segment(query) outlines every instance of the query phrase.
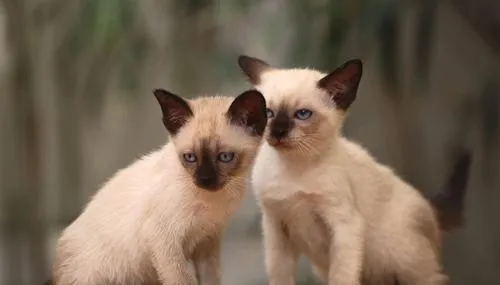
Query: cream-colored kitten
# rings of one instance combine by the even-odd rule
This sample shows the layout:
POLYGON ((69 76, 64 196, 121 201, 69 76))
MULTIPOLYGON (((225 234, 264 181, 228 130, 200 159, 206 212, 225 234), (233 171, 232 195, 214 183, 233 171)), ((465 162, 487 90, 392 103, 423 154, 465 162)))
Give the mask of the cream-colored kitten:
POLYGON ((341 136, 340 131, 348 108, 355 99, 362 72, 361 60, 352 60, 328 74, 309 69, 277 69, 258 59, 240 56, 239 65, 253 84, 263 94, 267 101, 268 127, 265 133, 266 142, 262 145, 253 170, 252 183, 263 214, 263 227, 267 270, 270 285, 290 285, 295 283, 294 271, 299 254, 306 254, 311 261, 316 274, 331 285, 378 284, 446 284, 448 279, 442 271, 440 259, 441 231, 437 216, 442 220, 441 229, 451 229, 459 223, 470 161, 470 157, 466 152, 456 165, 449 185, 453 188, 442 192, 429 203, 418 191, 401 179, 389 168, 379 163, 359 145, 341 136))
POLYGON ((96 194, 80 216, 64 230, 58 242, 53 271, 53 285, 106 285, 175 284, 220 284, 220 239, 229 218, 239 205, 244 195, 246 181, 260 143, 267 120, 265 100, 259 92, 254 90, 244 92, 235 99, 228 97, 203 97, 188 102, 164 90, 154 90, 163 113, 163 122, 171 137, 171 141, 162 148, 142 158, 114 175, 96 194), (194 263, 195 275, 189 267, 190 261, 194 263))

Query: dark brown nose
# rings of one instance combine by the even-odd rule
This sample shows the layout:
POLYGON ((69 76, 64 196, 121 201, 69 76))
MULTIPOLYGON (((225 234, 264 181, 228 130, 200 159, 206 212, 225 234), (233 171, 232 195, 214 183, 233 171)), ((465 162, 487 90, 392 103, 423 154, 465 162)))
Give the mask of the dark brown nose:
POLYGON ((289 128, 275 128, 271 129, 271 135, 273 138, 280 139, 286 137, 289 131, 289 128))
POLYGON ((214 191, 218 189, 218 182, 216 177, 211 177, 197 177, 196 179, 196 183, 198 186, 199 187, 210 191, 214 191))
POLYGON ((287 114, 285 110, 281 109, 280 109, 276 115, 276 117, 272 121, 270 127, 270 136, 276 139, 281 139, 287 136, 292 128, 293 128, 293 122, 287 114))
POLYGON ((206 152, 202 155, 202 159, 200 164, 197 168, 195 174, 195 182, 198 187, 211 191, 217 190, 219 185, 219 176, 218 169, 207 153, 206 152))

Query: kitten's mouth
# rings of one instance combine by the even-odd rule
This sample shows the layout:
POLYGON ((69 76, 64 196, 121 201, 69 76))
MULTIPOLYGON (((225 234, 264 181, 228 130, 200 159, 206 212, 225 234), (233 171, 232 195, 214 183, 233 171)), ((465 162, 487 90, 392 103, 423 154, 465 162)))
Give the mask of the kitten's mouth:
POLYGON ((290 146, 288 140, 285 138, 279 138, 269 137, 267 140, 268 144, 276 148, 289 148, 290 146))
POLYGON ((223 188, 223 186, 219 184, 208 185, 204 185, 202 184, 196 183, 197 186, 203 190, 209 192, 217 192, 223 188))
POLYGON ((194 183, 195 181, 196 186, 207 192, 216 192, 222 189, 224 185, 215 177, 196 177, 194 183))

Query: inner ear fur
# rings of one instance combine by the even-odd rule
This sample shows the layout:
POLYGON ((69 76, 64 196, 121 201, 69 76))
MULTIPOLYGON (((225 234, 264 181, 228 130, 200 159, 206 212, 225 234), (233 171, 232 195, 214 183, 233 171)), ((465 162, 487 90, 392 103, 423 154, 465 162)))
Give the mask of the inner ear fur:
POLYGON ((267 123, 266 106, 266 102, 263 95, 258 90, 248 90, 237 96, 231 104, 227 112, 227 116, 230 123, 243 128, 252 136, 262 136, 267 123))
POLYGON ((363 64, 360 59, 354 59, 348 61, 318 81, 318 87, 327 91, 333 101, 334 101, 337 108, 346 111, 355 99, 362 74, 363 64))
POLYGON ((193 115, 193 113, 187 101, 182 98, 181 97, 163 89, 155 89, 153 93, 157 100, 161 108, 163 117, 162 118, 163 123, 167 130, 171 135, 176 135, 178 132, 193 115))

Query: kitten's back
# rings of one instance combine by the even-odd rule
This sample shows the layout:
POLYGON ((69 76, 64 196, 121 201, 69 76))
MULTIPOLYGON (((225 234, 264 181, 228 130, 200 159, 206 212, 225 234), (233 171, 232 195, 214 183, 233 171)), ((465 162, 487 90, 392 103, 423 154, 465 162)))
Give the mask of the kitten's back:
POLYGON ((142 217, 147 206, 147 201, 154 193, 154 185, 165 173, 155 170, 162 159, 162 154, 172 147, 168 145, 164 148, 148 154, 129 166, 117 172, 95 195, 78 218, 64 230, 58 242, 54 276, 56 281, 64 284, 73 276, 88 276, 85 278, 100 278, 94 274, 96 264, 112 275, 120 276, 122 284, 127 284, 131 280, 136 280, 145 274, 147 251, 140 246, 145 244, 140 239, 140 229, 143 222, 142 217), (78 268, 77 272, 67 272, 65 268, 78 268))

